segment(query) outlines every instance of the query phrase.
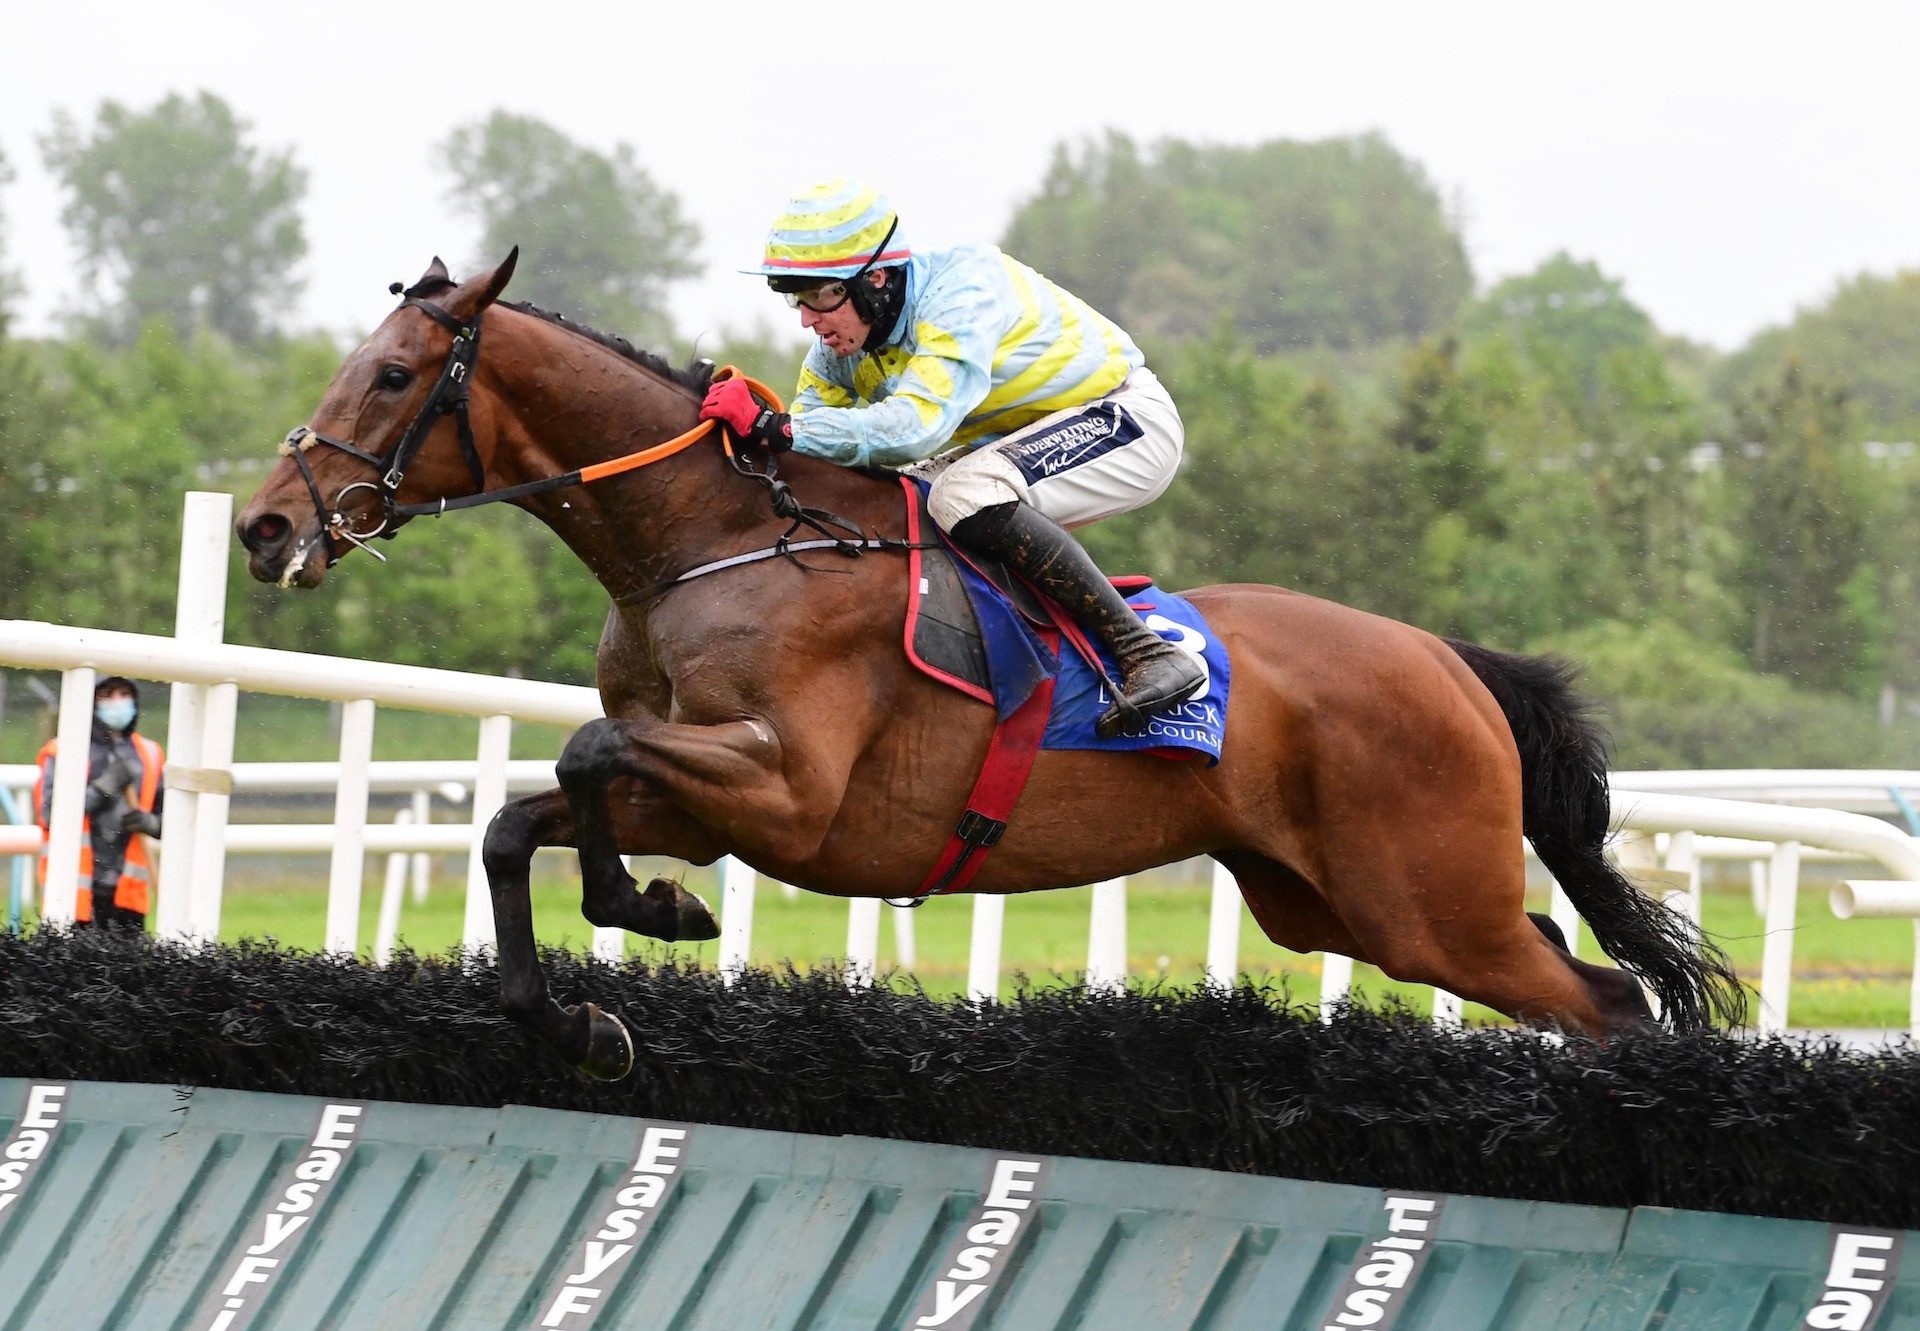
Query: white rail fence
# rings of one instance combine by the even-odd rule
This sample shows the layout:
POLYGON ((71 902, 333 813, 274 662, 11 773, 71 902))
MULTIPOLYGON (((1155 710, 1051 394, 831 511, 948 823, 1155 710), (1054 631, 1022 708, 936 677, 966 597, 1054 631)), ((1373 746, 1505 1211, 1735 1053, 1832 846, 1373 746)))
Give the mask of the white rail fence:
MULTIPOLYGON (((365 856, 388 854, 376 930, 375 959, 387 957, 397 935, 407 871, 422 890, 426 852, 464 851, 467 856, 463 937, 470 948, 493 944, 491 904, 479 851, 485 828, 510 791, 551 786, 552 763, 507 761, 514 722, 577 726, 602 714, 592 689, 223 644, 230 496, 188 495, 174 638, 0 620, 0 665, 62 672, 58 735, 63 752, 86 751, 94 683, 101 671, 172 683, 169 761, 156 925, 164 937, 201 941, 218 937, 226 854, 324 852, 330 855, 325 947, 350 954, 359 946, 365 856), (232 751, 238 693, 242 690, 342 703, 341 747, 337 762, 234 765, 232 751), (480 720, 478 753, 472 763, 372 763, 374 714, 380 706, 472 716, 480 720), (331 824, 229 824, 234 790, 325 790, 335 792, 331 824), (413 802, 395 824, 369 824, 368 797, 374 790, 411 792, 413 802), (465 822, 427 822, 427 798, 472 792, 465 822)), ((1701 778, 1693 787, 1803 798, 1850 776, 1854 800, 1888 799, 1896 810, 1920 773, 1629 774, 1615 789, 1616 822, 1629 833, 1620 856, 1630 867, 1659 867, 1678 888, 1671 903, 1699 920, 1699 862, 1717 856, 1765 863, 1753 881, 1767 920, 1759 1024, 1762 1031, 1786 1028, 1800 862, 1822 856, 1877 863, 1887 876, 1842 881, 1831 895, 1838 916, 1900 915, 1917 921, 1912 1033, 1920 1037, 1920 855, 1913 838, 1882 820, 1857 812, 1701 797, 1642 788, 1678 777, 1701 778)), ((46 920, 57 924, 74 919, 85 765, 59 764, 52 794, 46 920)), ((1125 881, 1094 885, 1086 974, 1095 987, 1118 987, 1127 977, 1125 881)), ((719 966, 727 974, 745 964, 751 946, 755 874, 731 858, 721 863, 719 966)), ((1242 906, 1230 874, 1214 867, 1206 968, 1209 981, 1228 985, 1238 976, 1242 906)), ((969 995, 989 999, 1000 991, 1004 897, 974 896, 967 984, 969 995)), ((846 956, 855 981, 875 972, 881 902, 851 901, 846 956)), ((1347 994, 1352 962, 1327 955, 1322 968, 1322 1001, 1347 994)), ((38 828, 0 826, 0 856, 39 852, 38 828)), ((911 913, 892 909, 898 957, 910 967, 914 948, 911 913)), ((1576 915, 1556 885, 1551 912, 1570 940, 1577 939, 1576 915)), ((624 942, 617 930, 595 930, 595 952, 618 957, 624 942)), ((1458 1020, 1459 999, 1436 991, 1435 1019, 1458 1020)), ((0 769, 0 785, 30 784, 32 769, 0 769)))

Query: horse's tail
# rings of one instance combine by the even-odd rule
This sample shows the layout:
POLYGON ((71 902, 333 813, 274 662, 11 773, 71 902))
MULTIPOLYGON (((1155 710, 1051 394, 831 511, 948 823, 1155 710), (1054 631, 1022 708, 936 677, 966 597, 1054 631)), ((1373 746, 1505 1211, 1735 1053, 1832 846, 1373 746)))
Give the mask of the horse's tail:
POLYGON ((1567 894, 1609 957, 1638 976, 1656 994, 1665 1023, 1680 1033, 1740 1023, 1745 1011, 1739 983, 1724 952, 1680 916, 1641 892, 1603 857, 1610 818, 1606 736, 1594 718, 1594 705, 1575 690, 1576 667, 1561 658, 1521 656, 1449 639, 1448 644, 1486 686, 1504 713, 1519 751, 1522 774, 1523 829, 1542 863, 1567 894))

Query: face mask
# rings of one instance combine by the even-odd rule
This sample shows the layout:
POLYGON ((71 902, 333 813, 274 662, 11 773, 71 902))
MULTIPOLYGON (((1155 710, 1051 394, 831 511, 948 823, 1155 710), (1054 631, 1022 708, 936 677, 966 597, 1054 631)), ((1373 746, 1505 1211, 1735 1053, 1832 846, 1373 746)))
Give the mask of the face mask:
POLYGON ((114 730, 124 730, 133 722, 137 709, 136 703, 130 699, 111 699, 98 702, 94 710, 96 718, 107 727, 114 730))

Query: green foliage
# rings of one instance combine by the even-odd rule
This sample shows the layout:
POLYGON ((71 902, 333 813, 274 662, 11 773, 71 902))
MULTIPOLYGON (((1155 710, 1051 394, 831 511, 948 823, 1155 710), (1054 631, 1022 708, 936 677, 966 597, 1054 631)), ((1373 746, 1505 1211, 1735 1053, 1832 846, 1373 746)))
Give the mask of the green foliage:
POLYGON ((1641 623, 1609 620, 1533 641, 1530 649, 1561 654, 1582 664, 1587 690, 1610 699, 1631 698, 1662 705, 1716 705, 1732 708, 1778 705, 1791 697, 1793 690, 1786 681, 1754 672, 1734 649, 1706 642, 1673 621, 1657 619, 1641 623))
POLYGON ((207 326, 242 344, 257 344, 277 325, 300 285, 292 270, 306 251, 299 210, 307 175, 287 151, 266 153, 247 142, 247 127, 218 96, 203 91, 191 100, 174 93, 143 113, 106 100, 89 130, 61 112, 41 144, 45 161, 68 195, 62 214, 97 302, 93 310, 100 330, 119 341, 132 340, 155 318, 185 333, 207 326))
POLYGON ((1319 344, 1353 347, 1428 333, 1450 321, 1472 285, 1466 253, 1424 172, 1376 134, 1314 142, 1272 141, 1250 147, 1197 145, 1169 139, 1145 155, 1125 134, 1109 132, 1103 141, 1074 150, 1060 144, 1039 192, 1018 210, 1003 242, 1007 250, 1115 318, 1139 337, 1180 338, 1206 333, 1223 314, 1243 340, 1262 353, 1319 344))
POLYGON ((512 294, 648 346, 666 342, 671 331, 665 296, 670 282, 699 272, 693 257, 699 229, 683 215, 678 199, 651 179, 629 145, 619 144, 610 156, 579 144, 537 118, 496 111, 484 121, 459 128, 439 147, 439 159, 455 178, 449 200, 482 224, 481 247, 492 263, 517 244, 522 250, 512 294))
POLYGON ((1548 381, 1559 400, 1572 408, 1582 423, 1609 419, 1600 400, 1607 367, 1615 354, 1653 349, 1657 336, 1651 317, 1625 297, 1620 281, 1606 276, 1595 263, 1576 261, 1563 250, 1531 273, 1503 280, 1462 312, 1461 331, 1469 339, 1507 337, 1548 381))
POLYGON ((1751 631, 1751 657, 1758 667, 1787 675, 1810 687, 1833 688, 1843 683, 1864 642, 1866 629, 1844 591, 1859 576, 1866 536, 1866 512, 1860 463, 1850 445, 1844 390, 1811 377, 1798 362, 1789 360, 1777 380, 1736 405, 1741 442, 1732 460, 1732 474, 1743 499, 1734 523, 1743 552, 1741 594, 1751 631))
POLYGON ((1912 440, 1920 433, 1920 322, 1920 269, 1909 269, 1887 276, 1863 275, 1841 285, 1825 304, 1801 311, 1790 324, 1763 332, 1725 362, 1716 378, 1722 395, 1731 400, 1763 390, 1783 362, 1793 358, 1814 378, 1847 384, 1858 421, 1871 437, 1912 440))

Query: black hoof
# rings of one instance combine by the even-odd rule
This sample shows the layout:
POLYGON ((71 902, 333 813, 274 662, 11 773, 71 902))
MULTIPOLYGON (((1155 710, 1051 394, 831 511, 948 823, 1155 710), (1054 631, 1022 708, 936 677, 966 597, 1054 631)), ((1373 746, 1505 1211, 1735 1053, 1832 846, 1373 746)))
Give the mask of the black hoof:
POLYGON ((662 936, 668 941, 704 941, 717 938, 721 930, 708 906, 698 895, 690 892, 679 883, 663 878, 654 878, 642 894, 651 901, 670 905, 672 912, 672 932, 662 936))
POLYGON ((634 1061, 633 1047, 630 1035, 620 1019, 602 1011, 595 1004, 588 1002, 567 1010, 569 1018, 577 1025, 583 1018, 587 1028, 584 1042, 585 1054, 574 1062, 582 1072, 596 1079, 610 1081, 621 1079, 631 1071, 634 1061))

